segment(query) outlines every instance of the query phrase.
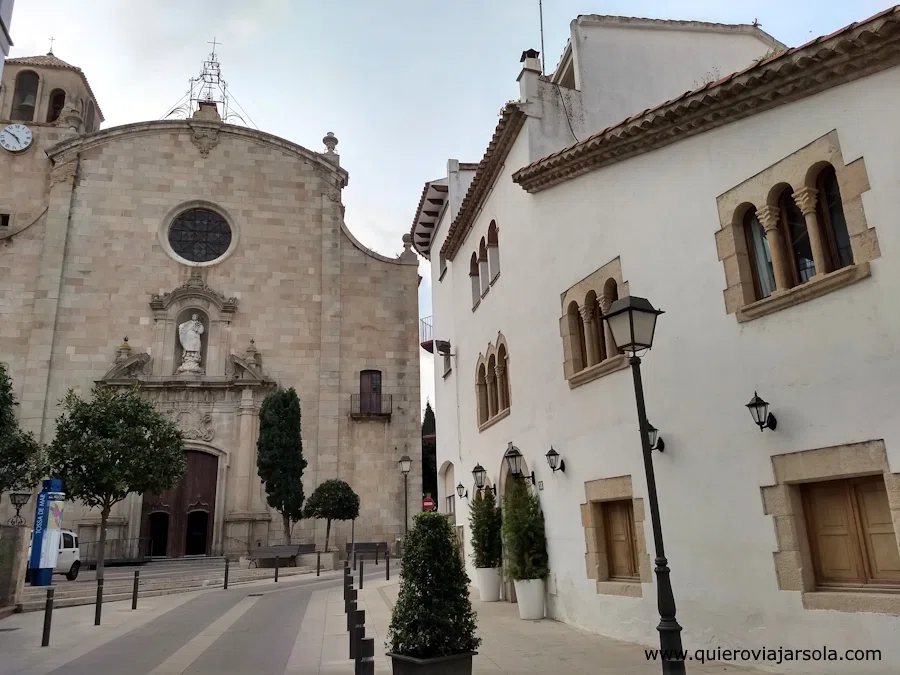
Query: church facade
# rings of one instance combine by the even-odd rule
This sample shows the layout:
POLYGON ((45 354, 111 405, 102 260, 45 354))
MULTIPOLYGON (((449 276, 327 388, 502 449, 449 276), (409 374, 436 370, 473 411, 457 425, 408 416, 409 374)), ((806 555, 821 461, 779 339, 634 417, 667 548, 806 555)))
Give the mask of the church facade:
MULTIPOLYGON (((406 236, 400 257, 386 257, 366 248, 347 230, 341 196, 349 175, 340 165, 333 133, 324 137, 325 152, 315 152, 267 133, 223 122, 215 101, 200 102, 189 118, 144 122, 99 130, 103 116, 83 72, 52 55, 6 60, 0 97, 0 356, 13 378, 22 427, 51 442, 60 399, 70 387, 86 396, 93 386, 136 387, 184 431, 188 472, 179 485, 162 496, 132 495, 113 509, 108 538, 143 542, 157 556, 234 553, 283 540, 281 517, 268 507, 255 464, 259 406, 276 386, 296 388, 301 402, 306 495, 327 478, 345 479, 361 497, 361 514, 355 525, 356 541, 393 541, 404 532, 404 480, 396 462, 418 439, 420 418, 417 324, 417 259, 406 236)), ((100 514, 69 503, 64 521, 86 541, 97 539, 100 514)), ((292 538, 322 544, 325 528, 301 520, 292 538)), ((418 497, 421 471, 410 472, 409 493, 418 497)), ((350 523, 337 526, 334 542, 349 540, 350 523)))

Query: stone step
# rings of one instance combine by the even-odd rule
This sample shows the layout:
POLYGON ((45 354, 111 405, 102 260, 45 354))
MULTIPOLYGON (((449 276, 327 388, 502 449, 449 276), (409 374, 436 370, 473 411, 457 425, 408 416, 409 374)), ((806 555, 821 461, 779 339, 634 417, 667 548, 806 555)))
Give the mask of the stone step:
MULTIPOLYGON (((162 575, 154 578, 146 578, 142 575, 139 582, 139 593, 149 590, 156 590, 172 588, 202 587, 220 585, 224 583, 224 572, 220 574, 181 576, 162 575)), ((54 585, 56 599, 76 597, 94 598, 96 593, 96 582, 87 580, 83 582, 65 582, 54 585)), ((252 570, 234 570, 229 572, 229 584, 269 579, 274 579, 274 569, 252 570)), ((104 595, 119 593, 131 593, 133 588, 133 579, 105 579, 104 595)), ((37 587, 29 586, 25 588, 24 601, 45 600, 47 587, 37 587)), ((294 576, 311 572, 314 568, 293 567, 280 569, 279 578, 294 576)))
MULTIPOLYGON (((194 580, 187 584, 179 582, 139 585, 139 597, 149 597, 221 587, 223 583, 223 577, 194 580)), ((57 586, 54 601, 54 607, 68 607, 94 604, 96 597, 96 586, 92 584, 84 584, 85 588, 76 590, 71 594, 67 588, 64 592, 57 586)), ((27 612, 43 610, 45 606, 46 594, 46 587, 29 587, 23 600, 22 611, 27 612)), ((130 600, 132 596, 132 586, 104 586, 104 603, 117 601, 130 600)), ((268 576, 239 574, 233 576, 229 573, 229 586, 244 584, 268 578, 273 578, 273 574, 268 576)), ((287 568, 279 572, 279 579, 313 573, 315 568, 287 568)), ((270 570, 262 570, 262 572, 273 572, 270 570)))

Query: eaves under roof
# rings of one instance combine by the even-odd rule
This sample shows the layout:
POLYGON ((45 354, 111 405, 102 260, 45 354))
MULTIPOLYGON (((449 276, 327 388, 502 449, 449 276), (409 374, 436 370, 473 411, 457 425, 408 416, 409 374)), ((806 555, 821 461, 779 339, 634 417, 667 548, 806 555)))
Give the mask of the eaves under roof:
POLYGON ((535 193, 594 170, 665 146, 680 140, 800 99, 900 64, 900 4, 801 46, 778 53, 717 81, 633 116, 618 124, 592 135, 576 144, 532 163, 515 172, 513 180, 528 192, 535 193))
POLYGON ((73 71, 79 74, 95 104, 95 110, 100 117, 102 122, 106 120, 100 108, 99 103, 83 71, 78 67, 72 65, 60 59, 51 53, 47 54, 27 57, 9 58, 4 62, 8 66, 18 66, 44 68, 52 68, 63 69, 73 71))
POLYGON ((448 260, 453 260, 473 225, 476 213, 497 177, 525 121, 526 116, 517 102, 513 101, 506 104, 501 112, 501 116, 484 156, 479 164, 472 181, 463 200, 458 214, 449 228, 448 233, 440 252, 448 260))
MULTIPOLYGON (((442 212, 446 206, 449 198, 449 178, 443 178, 427 182, 424 186, 410 231, 414 246, 419 253, 428 259, 430 259, 432 241, 442 212)), ((479 165, 475 163, 465 163, 459 162, 458 167, 460 171, 476 171, 479 165)))

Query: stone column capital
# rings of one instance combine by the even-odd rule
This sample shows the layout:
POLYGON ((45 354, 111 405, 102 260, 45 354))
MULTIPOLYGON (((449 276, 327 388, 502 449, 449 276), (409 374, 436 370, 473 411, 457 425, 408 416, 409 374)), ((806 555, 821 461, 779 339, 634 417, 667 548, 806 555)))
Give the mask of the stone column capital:
POLYGON ((767 233, 773 230, 778 230, 779 218, 780 211, 777 206, 766 206, 756 210, 757 218, 767 233))
POLYGON ((814 214, 817 202, 818 189, 809 187, 804 187, 799 189, 792 194, 793 199, 804 215, 814 214))
POLYGON ((495 366, 495 372, 496 376, 498 379, 502 377, 505 371, 505 366, 501 364, 499 364, 495 366))
POLYGON ((489 384, 493 383, 495 377, 494 373, 489 370, 486 370, 485 379, 486 379, 486 383, 489 384))
POLYGON ((594 315, 594 306, 592 305, 586 304, 579 307, 579 311, 581 315, 583 321, 586 323, 593 321, 594 315))

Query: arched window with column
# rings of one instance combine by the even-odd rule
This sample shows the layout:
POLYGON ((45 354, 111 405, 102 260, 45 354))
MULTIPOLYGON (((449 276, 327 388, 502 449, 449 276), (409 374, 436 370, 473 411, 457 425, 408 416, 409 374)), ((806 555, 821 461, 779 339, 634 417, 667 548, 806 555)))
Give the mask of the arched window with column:
POLYGON ((497 278, 500 273, 500 258, 499 247, 498 228, 496 222, 492 220, 488 228, 487 243, 488 259, 491 284, 497 278))
POLYGON ((476 374, 476 391, 477 421, 479 426, 485 424, 489 419, 488 396, 488 389, 486 375, 486 363, 480 362, 476 374))
POLYGON ((479 245, 478 258, 478 262, 480 282, 480 293, 482 297, 486 294, 490 286, 490 273, 486 241, 483 236, 479 245))
POLYGON ((497 349, 497 374, 498 402, 499 410, 502 411, 510 408, 509 366, 509 361, 507 349, 505 344, 500 343, 497 349))
MULTIPOLYGON (((608 278, 604 284, 602 294, 599 300, 601 307, 601 314, 604 315, 609 312, 611 306, 615 301, 619 299, 619 289, 617 281, 612 278, 608 278)), ((611 333, 605 326, 601 326, 601 334, 604 341, 604 351, 607 358, 625 353, 616 347, 615 342, 611 333)))
POLYGON ((581 372, 586 366, 586 345, 584 335, 584 325, 577 302, 573 301, 568 305, 566 316, 569 344, 573 373, 581 372))
POLYGON ((496 358, 495 354, 490 354, 487 359, 486 378, 488 390, 488 410, 489 418, 492 418, 499 413, 499 399, 496 372, 496 358))
POLYGON ((795 286, 807 281, 816 274, 816 270, 810 235, 807 226, 806 218, 794 198, 794 189, 790 186, 786 186, 781 192, 778 198, 777 205, 779 210, 780 224, 787 252, 787 263, 790 286, 795 286))
POLYGON ((16 75, 11 116, 12 121, 30 122, 34 121, 37 99, 37 95, 40 79, 35 71, 25 70, 16 75))
POLYGON ((854 264, 854 257, 843 207, 843 203, 836 173, 834 166, 828 164, 819 174, 816 181, 818 194, 817 207, 819 218, 828 245, 827 250, 830 266, 829 272, 854 264))
POLYGON ((754 291, 756 300, 760 300, 771 295, 776 289, 775 277, 771 251, 766 231, 760 222, 755 208, 751 204, 744 215, 742 221, 749 257, 753 279, 754 291))
POLYGON ((473 252, 470 261, 470 268, 469 275, 470 279, 473 309, 479 304, 481 296, 479 277, 479 266, 477 254, 473 252))
POLYGON ((53 123, 58 119, 66 103, 66 94, 64 90, 60 89, 54 89, 51 93, 49 97, 47 115, 47 123, 53 123))

